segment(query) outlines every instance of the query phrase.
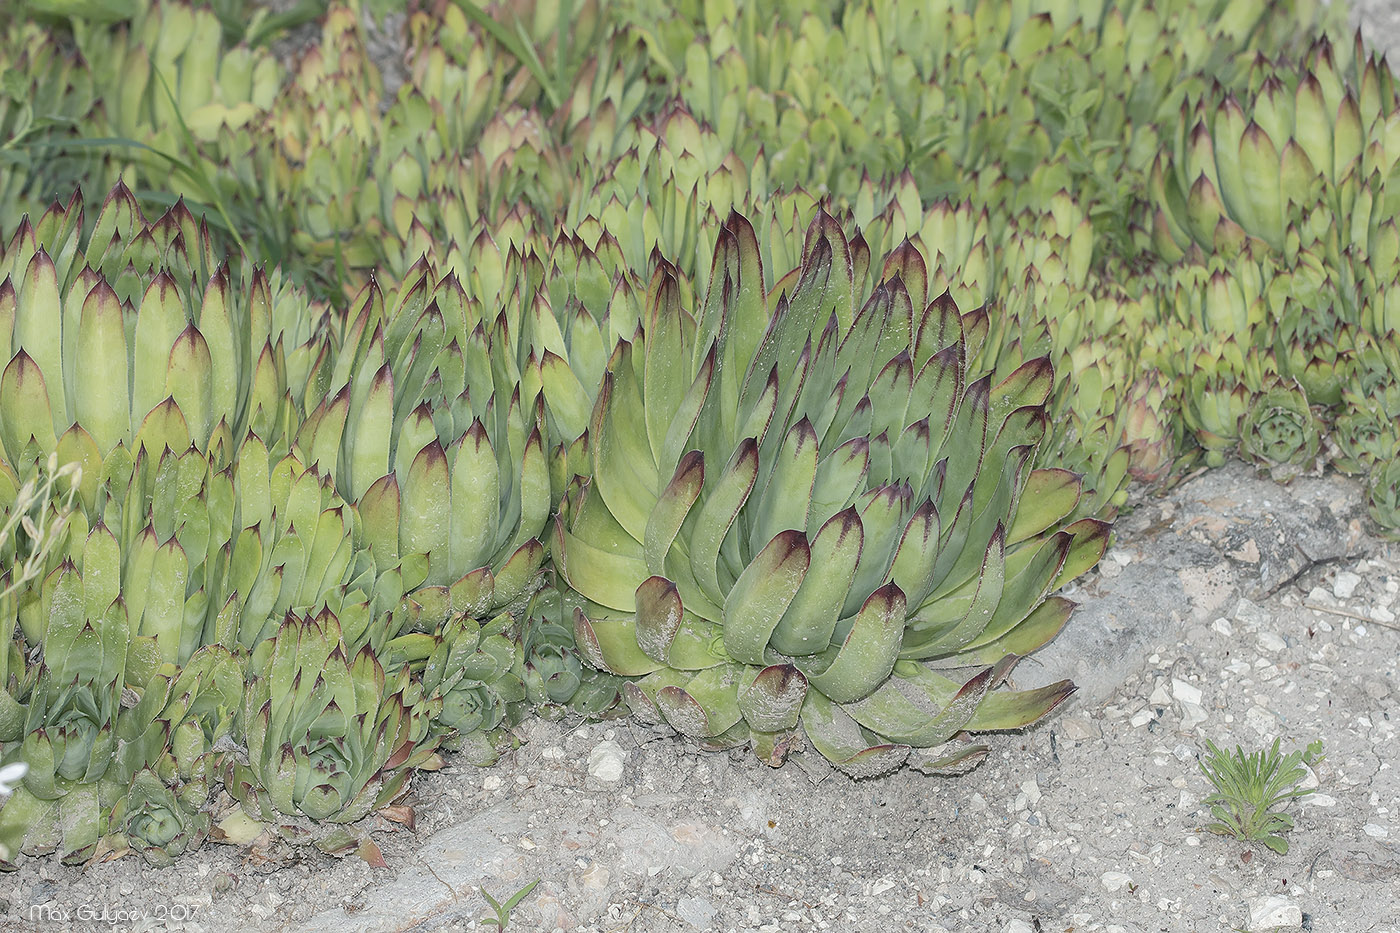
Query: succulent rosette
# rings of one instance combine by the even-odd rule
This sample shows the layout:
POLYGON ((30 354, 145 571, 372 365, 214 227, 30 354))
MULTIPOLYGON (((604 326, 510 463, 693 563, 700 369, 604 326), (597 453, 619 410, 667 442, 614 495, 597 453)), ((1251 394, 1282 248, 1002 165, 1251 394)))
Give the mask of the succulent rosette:
POLYGON ((1241 424, 1241 452, 1260 466, 1269 469, 1276 479, 1286 479, 1308 468, 1317 456, 1320 448, 1320 431, 1302 387, 1295 382, 1291 385, 1278 383, 1256 396, 1248 413, 1241 424))
POLYGON ((1249 411, 1252 395, 1239 378, 1227 372, 1213 374, 1199 372, 1192 376, 1185 395, 1182 413, 1184 422, 1191 430, 1195 440, 1205 452, 1206 465, 1213 467, 1219 467, 1238 448, 1242 422, 1249 411))
POLYGON ((523 393, 507 336, 490 335, 479 304, 469 299, 455 275, 440 276, 426 261, 419 261, 402 287, 386 295, 372 282, 357 295, 327 375, 327 392, 308 414, 295 445, 306 464, 333 478, 336 490, 358 513, 353 544, 373 557, 376 573, 398 573, 412 613, 428 630, 455 612, 487 617, 530 592, 545 555, 539 540, 552 506, 542 400, 523 393))
POLYGON ((255 675, 248 686, 240 718, 247 745, 247 764, 231 757, 223 781, 250 817, 269 823, 298 816, 331 823, 352 823, 396 799, 416 767, 437 767, 436 739, 429 735, 428 708, 423 704, 420 687, 411 681, 406 667, 388 677, 371 651, 364 648, 352 659, 346 657, 338 620, 327 610, 316 616, 289 616, 273 638, 259 645, 250 663, 255 675))
POLYGON ((494 764, 506 739, 504 727, 515 724, 525 695, 518 670, 519 650, 508 634, 514 620, 503 613, 484 625, 460 614, 445 620, 433 634, 412 633, 399 637, 387 646, 384 656, 389 663, 407 663, 417 674, 426 703, 432 710, 431 734, 441 737, 444 747, 463 753, 467 760, 479 765, 494 764))
MULTIPOLYGON (((1014 728, 1042 718, 1073 690, 1068 681, 1026 692, 996 691, 1017 658, 1054 636, 1071 608, 1048 591, 1095 563, 1107 542, 1107 527, 1093 520, 1057 527, 1079 500, 1079 480, 1068 472, 1028 467, 1046 427, 1044 405, 1053 382, 1048 361, 1031 360, 998 384, 966 375, 961 316, 947 296, 925 303, 926 281, 899 277, 924 266, 902 252, 859 310, 849 242, 831 217, 820 213, 808 231, 802 267, 770 310, 754 230, 738 215, 725 223, 699 319, 683 309, 673 271, 663 263, 652 277, 641 344, 621 343, 604 379, 590 429, 594 474, 568 497, 556 523, 555 554, 562 577, 593 605, 575 612, 575 636, 584 659, 599 669, 640 679, 625 686, 632 710, 718 747, 750 742, 762 759, 779 764, 801 731, 823 755, 854 776, 877 774, 903 764, 911 750, 941 747, 962 732, 1014 728)), ((958 744, 924 766, 954 768, 983 749, 958 744)))
POLYGON ((64 861, 82 861, 92 854, 105 828, 104 817, 114 798, 126 789, 112 774, 123 678, 130 638, 124 604, 117 599, 95 614, 89 613, 83 577, 71 562, 66 560, 43 581, 41 602, 47 610, 38 675, 29 693, 22 739, 7 750, 6 761, 22 761, 28 766, 22 784, 0 810, 0 838, 21 836, 20 851, 32 855, 57 851, 64 861))
POLYGON ((548 586, 534 596, 519 625, 522 678, 527 698, 538 714, 550 718, 562 716, 566 711, 591 719, 612 717, 622 711, 622 679, 582 663, 575 641, 572 612, 584 603, 567 589, 548 586))
POLYGON ((1349 474, 1369 474, 1373 466, 1389 459, 1400 440, 1400 429, 1397 425, 1397 418, 1400 414, 1400 386, 1392 386, 1378 398, 1363 396, 1350 390, 1344 393, 1341 411, 1335 417, 1329 437, 1336 448, 1330 463, 1339 470, 1349 474))
POLYGON ((219 644, 199 649, 178 672, 168 665, 155 675, 141 692, 139 700, 120 718, 117 731, 120 744, 116 764, 120 779, 129 780, 140 770, 150 770, 168 784, 207 780, 211 775, 210 757, 217 742, 232 737, 235 720, 242 705, 244 689, 243 666, 238 656, 219 644))
POLYGON ((109 824, 120 834, 116 842, 139 854, 145 862, 153 867, 169 867, 181 854, 198 848, 208 836, 211 825, 211 815, 202 808, 207 800, 208 788, 202 784, 186 784, 178 791, 172 789, 160 776, 149 770, 141 770, 134 775, 126 795, 120 799, 110 815, 109 824))
POLYGON ((1367 483, 1367 508, 1372 519, 1381 527, 1383 535, 1390 539, 1400 539, 1400 447, 1393 448, 1389 457, 1376 462, 1370 472, 1367 483))
POLYGON ((1175 403, 1166 380, 1157 372, 1139 378, 1129 391, 1125 423, 1125 439, 1129 454, 1129 471, 1134 478, 1145 483, 1158 482, 1167 476, 1173 464, 1174 456, 1171 422, 1176 414, 1175 403))

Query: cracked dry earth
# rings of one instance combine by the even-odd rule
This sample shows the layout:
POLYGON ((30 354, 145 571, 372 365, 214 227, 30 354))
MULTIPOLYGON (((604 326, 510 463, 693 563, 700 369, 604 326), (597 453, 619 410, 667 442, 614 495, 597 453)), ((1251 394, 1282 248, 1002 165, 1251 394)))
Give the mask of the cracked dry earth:
POLYGON ((1233 463, 1143 504, 1118 524, 1118 543, 1072 595, 1083 605, 1059 640, 1016 670, 1021 686, 1072 675, 1083 687, 1054 718, 1023 734, 992 736, 989 761, 962 778, 929 778, 910 772, 854 783, 803 754, 775 772, 742 753, 710 754, 621 720, 598 724, 532 722, 520 727, 521 747, 490 770, 460 764, 416 780, 417 831, 380 832, 388 870, 268 846, 253 856, 212 844, 168 870, 148 870, 131 858, 82 870, 34 861, 0 881, 0 929, 432 931, 490 929, 482 888, 502 900, 537 877, 540 881, 515 910, 508 929, 548 931, 991 931, 995 933, 1224 930, 1400 931, 1400 796, 1395 735, 1400 719, 1400 548, 1368 537, 1359 484, 1330 474, 1280 487, 1233 463), (1287 855, 1204 832, 1207 785, 1196 764, 1208 738, 1225 747, 1266 748, 1278 736, 1285 752, 1323 739, 1326 758, 1307 778, 1317 792, 1288 808, 1297 821, 1287 855))

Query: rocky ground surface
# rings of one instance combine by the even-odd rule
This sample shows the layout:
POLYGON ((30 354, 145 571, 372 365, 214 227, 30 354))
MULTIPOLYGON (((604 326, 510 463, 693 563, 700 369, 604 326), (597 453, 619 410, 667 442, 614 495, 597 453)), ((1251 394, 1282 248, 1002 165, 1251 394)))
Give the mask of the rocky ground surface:
POLYGON ((490 770, 458 764, 416 782, 417 830, 378 833, 388 869, 273 845, 254 854, 210 844, 169 870, 146 870, 133 857, 80 870, 40 861, 0 880, 0 929, 431 931, 489 929, 483 890, 501 900, 539 878, 512 914, 509 930, 678 932, 754 930, 1078 931, 1235 930, 1400 931, 1400 783, 1395 732, 1400 722, 1400 548, 1368 537, 1358 483, 1336 476, 1301 478, 1285 489, 1236 464, 1189 480, 1120 521, 1116 544, 1073 594, 1083 605, 1060 640, 1015 672, 1020 686, 1088 673, 1082 691, 1038 729, 991 738, 992 754, 982 768, 956 779, 905 773, 853 783, 804 755, 775 772, 742 753, 712 754, 620 721, 587 725, 533 721, 520 729, 521 747, 490 770), (1206 832, 1208 784, 1197 767, 1207 739, 1229 748, 1265 749, 1277 736, 1285 753, 1322 739, 1326 757, 1306 778, 1316 792, 1287 808, 1297 821, 1287 855, 1206 832))

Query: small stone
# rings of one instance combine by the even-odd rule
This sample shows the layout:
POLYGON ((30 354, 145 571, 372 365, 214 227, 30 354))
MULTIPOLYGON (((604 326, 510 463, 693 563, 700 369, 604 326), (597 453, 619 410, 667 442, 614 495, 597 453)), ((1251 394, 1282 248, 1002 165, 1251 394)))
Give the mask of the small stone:
POLYGON ((626 753, 616 742, 605 740, 597 745, 590 753, 588 761, 589 774, 601 781, 610 783, 619 781, 623 775, 626 753))
POLYGON ((1318 586, 1311 589, 1307 597, 1306 602, 1317 605, 1335 608, 1338 603, 1332 592, 1322 587, 1318 586))
POLYGON ((1002 933, 1033 933, 1033 928, 1025 921, 1019 919, 1015 919, 1008 922, 1002 929, 1002 933))
POLYGON ((1202 705, 1182 701, 1181 729, 1189 731, 1207 720, 1208 714, 1202 705))
POLYGON ((1383 680, 1376 678, 1366 680, 1363 684, 1363 690, 1370 699, 1379 700, 1385 698, 1390 692, 1390 687, 1383 680))
POLYGON ((495 791, 500 789, 503 785, 503 780, 500 776, 494 775, 488 775, 483 780, 482 786, 485 791, 495 791))
POLYGON ((1264 609, 1247 598, 1240 598, 1234 612, 1234 619, 1247 627, 1263 625, 1270 621, 1270 614, 1264 609))
POLYGON ((1131 725, 1136 728, 1142 727, 1153 721, 1156 718, 1154 713, 1149 709, 1143 709, 1134 714, 1129 720, 1131 725))
POLYGON ((1351 599, 1363 579, 1357 574, 1350 571, 1338 571, 1333 579, 1332 592, 1337 599, 1351 599))
POLYGON ((678 899, 676 913, 689 925, 700 929, 704 929, 710 926, 711 919, 717 911, 713 904, 705 898, 688 896, 684 896, 678 899))
POLYGON ((1394 623, 1397 618, 1394 612, 1382 605, 1372 606, 1369 612, 1370 618, 1378 622, 1385 623, 1394 623))
POLYGON ((1168 691, 1166 685, 1164 684, 1158 684, 1149 697, 1149 703, 1154 705, 1165 706, 1170 704, 1172 697, 1168 691))
POLYGON ((1040 802, 1042 795, 1036 780, 1033 778, 1023 782, 1019 785, 1021 793, 1024 794, 1029 805, 1033 808, 1040 802))
POLYGON ((1176 700, 1185 703, 1200 705, 1203 696, 1200 689, 1182 680, 1174 678, 1172 682, 1172 694, 1176 700))
POLYGON ((1101 731, 1098 725, 1091 720, 1078 716, 1071 716, 1062 720, 1060 725, 1067 740, 1076 741, 1082 741, 1100 737, 1101 731))
POLYGON ((1305 805, 1322 807, 1326 808, 1335 806, 1337 802, 1335 798, 1329 795, 1321 793, 1315 793, 1304 796, 1300 798, 1301 803, 1305 805))
POLYGON ((1132 881, 1131 877, 1125 873, 1117 871, 1109 871, 1102 874, 1101 878, 1101 882, 1105 889, 1111 892, 1115 892, 1129 885, 1132 881))
POLYGON ((1386 827, 1373 823, 1368 823, 1363 826, 1363 832, 1367 835, 1373 838, 1383 838, 1389 835, 1386 827))
POLYGON ((1304 763, 1300 765, 1306 773, 1297 786, 1299 790, 1309 790, 1317 788, 1320 782, 1312 767, 1304 763))
POLYGON ((1234 551, 1228 552, 1228 556, 1242 562, 1254 564, 1259 562, 1261 556, 1257 543, 1252 537, 1246 541, 1241 547, 1234 551))
POLYGON ((1173 756, 1180 762, 1185 763, 1189 762, 1197 758, 1197 750, 1191 746, 1184 743, 1179 743, 1174 748, 1172 752, 1173 756))
POLYGON ((1254 730, 1262 735, 1268 735, 1277 725, 1278 721, 1277 714, 1262 705, 1253 705, 1246 710, 1244 718, 1246 723, 1254 730))
POLYGON ((580 877, 583 887, 592 890, 602 890, 606 888, 610 879, 611 872, 601 864, 594 862, 584 871, 580 877))
POLYGON ((1233 635, 1233 629, 1228 620, 1222 617, 1215 620, 1212 624, 1212 628, 1220 634, 1228 637, 1233 635))
POLYGON ((1256 931, 1301 928, 1303 921, 1301 909, 1298 905, 1281 896, 1272 895, 1254 899, 1250 905, 1250 929, 1256 931))
POLYGON ((1280 652, 1286 649, 1287 646, 1285 640, 1276 633, 1266 631, 1259 634, 1258 641, 1263 650, 1273 652, 1280 652))

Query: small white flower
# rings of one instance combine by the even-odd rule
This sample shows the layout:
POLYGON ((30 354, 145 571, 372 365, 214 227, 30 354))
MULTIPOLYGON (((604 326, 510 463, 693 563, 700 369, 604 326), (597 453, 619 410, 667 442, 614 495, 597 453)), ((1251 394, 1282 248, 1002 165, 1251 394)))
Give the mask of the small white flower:
POLYGON ((0 798, 8 796, 27 772, 27 764, 23 762, 16 762, 0 767, 0 798))

